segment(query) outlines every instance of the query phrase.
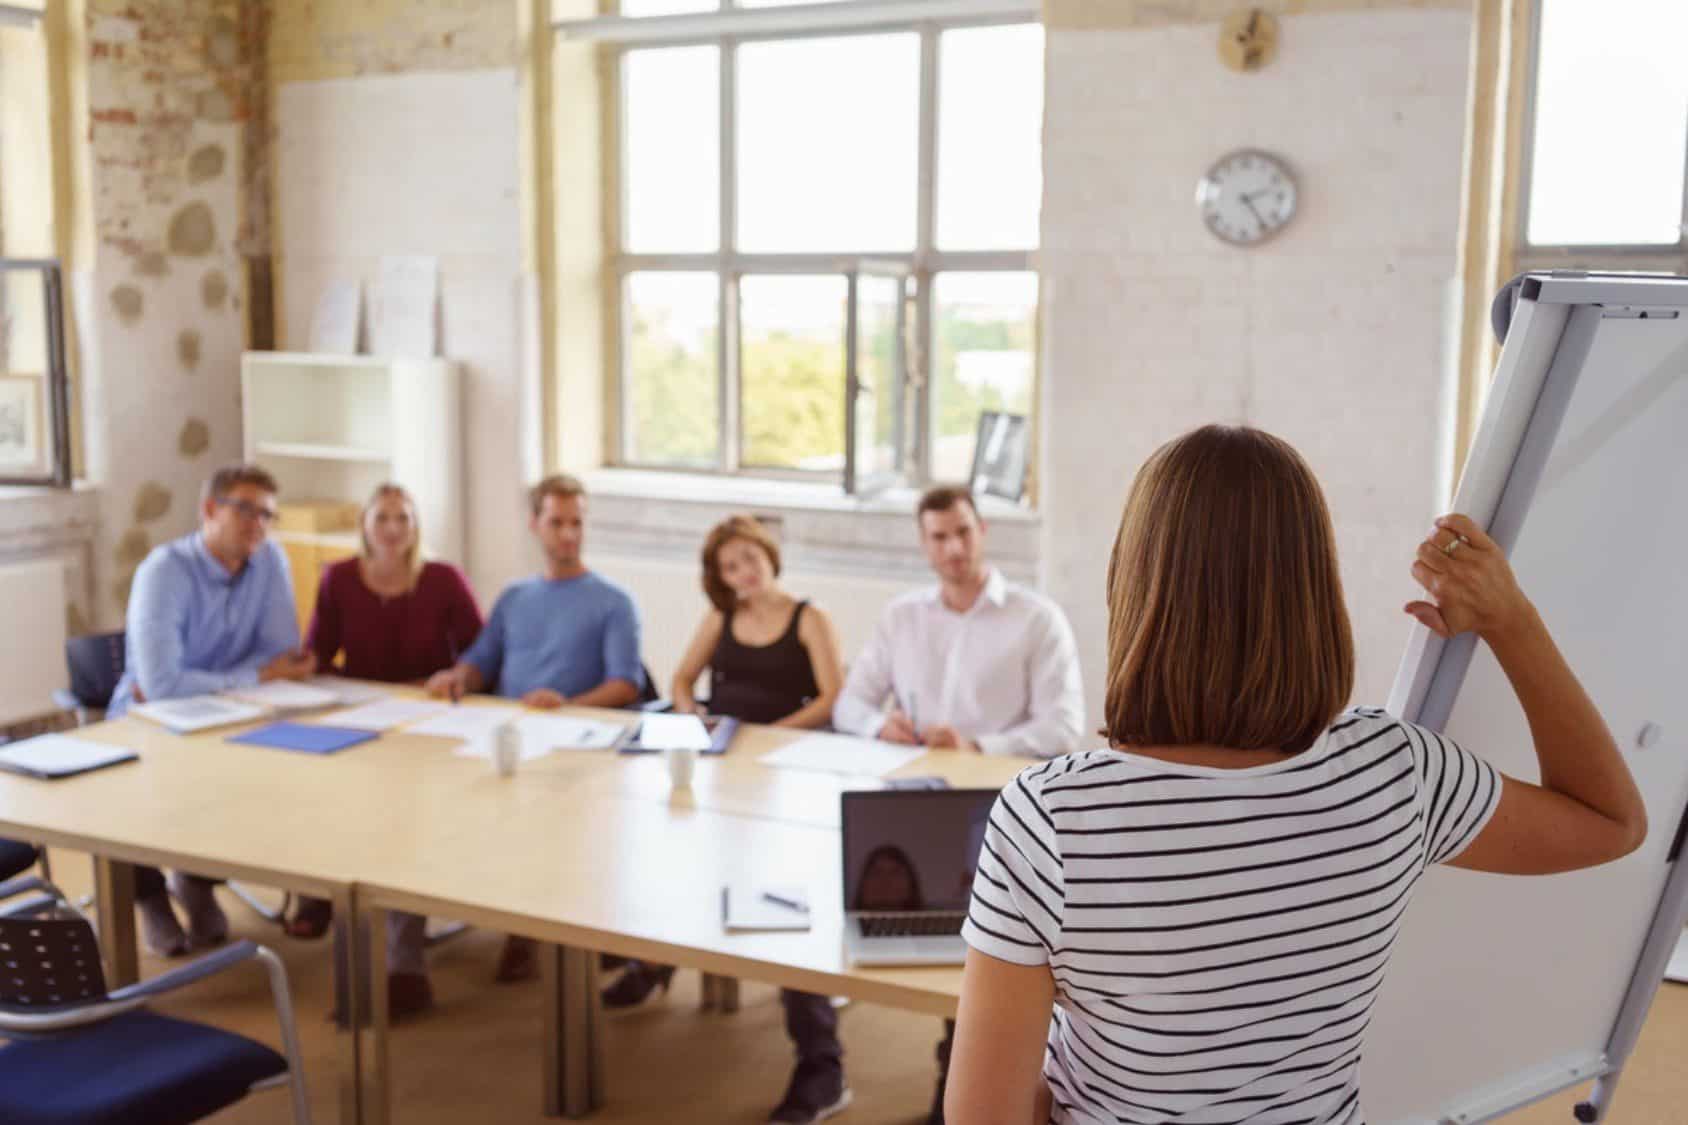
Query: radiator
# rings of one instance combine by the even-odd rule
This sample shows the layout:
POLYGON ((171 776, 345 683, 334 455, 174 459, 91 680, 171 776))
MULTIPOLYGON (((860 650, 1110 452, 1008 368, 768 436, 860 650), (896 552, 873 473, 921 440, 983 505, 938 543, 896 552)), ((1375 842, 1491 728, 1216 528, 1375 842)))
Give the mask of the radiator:
POLYGON ((68 685, 64 651, 66 636, 66 604, 64 564, 56 558, 0 563, 0 727, 52 712, 52 692, 68 685))

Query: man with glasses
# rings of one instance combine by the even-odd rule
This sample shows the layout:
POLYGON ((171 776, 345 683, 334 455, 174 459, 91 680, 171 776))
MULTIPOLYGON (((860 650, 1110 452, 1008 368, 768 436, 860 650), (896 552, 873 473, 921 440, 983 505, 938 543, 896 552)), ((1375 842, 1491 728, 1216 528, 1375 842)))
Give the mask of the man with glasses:
MULTIPOLYGON (((267 471, 249 464, 220 468, 206 484, 202 497, 200 530, 154 548, 135 572, 127 609, 126 667, 106 714, 115 719, 137 702, 206 694, 281 679, 300 680, 315 673, 315 656, 301 648, 288 565, 280 547, 266 539, 275 514, 276 483, 267 471)), ((136 868, 136 895, 146 944, 157 956, 174 957, 224 941, 229 923, 212 894, 213 880, 173 872, 169 885, 155 868, 136 868), (190 919, 186 933, 171 907, 169 891, 180 900, 190 919)))

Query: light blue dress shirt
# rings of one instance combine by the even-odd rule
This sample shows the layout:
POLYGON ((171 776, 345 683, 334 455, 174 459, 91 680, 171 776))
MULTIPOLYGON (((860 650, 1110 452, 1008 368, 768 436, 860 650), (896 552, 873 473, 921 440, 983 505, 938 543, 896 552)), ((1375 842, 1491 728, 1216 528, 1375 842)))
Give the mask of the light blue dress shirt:
POLYGON ((641 687, 640 624, 634 601, 624 589, 590 571, 575 578, 556 580, 535 577, 514 583, 500 595, 482 632, 462 659, 479 670, 489 689, 509 698, 519 698, 535 688, 550 688, 568 698, 588 691, 611 679, 622 679, 641 687))
POLYGON ((107 712, 109 718, 121 715, 133 704, 137 683, 145 699, 156 700, 210 693, 259 683, 259 671, 279 654, 298 649, 300 641, 288 565, 282 549, 267 540, 237 573, 231 574, 209 551, 200 532, 155 547, 136 571, 127 610, 126 667, 107 712))

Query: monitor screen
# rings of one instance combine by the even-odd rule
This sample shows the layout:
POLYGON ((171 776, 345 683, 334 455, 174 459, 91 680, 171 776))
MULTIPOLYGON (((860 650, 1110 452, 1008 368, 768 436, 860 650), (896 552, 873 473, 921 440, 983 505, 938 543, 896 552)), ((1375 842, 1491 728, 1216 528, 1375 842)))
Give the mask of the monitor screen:
POLYGON ((988 789, 877 791, 846 791, 842 796, 842 836, 844 904, 845 910, 880 911, 930 910, 965 911, 988 817, 999 791, 988 789))

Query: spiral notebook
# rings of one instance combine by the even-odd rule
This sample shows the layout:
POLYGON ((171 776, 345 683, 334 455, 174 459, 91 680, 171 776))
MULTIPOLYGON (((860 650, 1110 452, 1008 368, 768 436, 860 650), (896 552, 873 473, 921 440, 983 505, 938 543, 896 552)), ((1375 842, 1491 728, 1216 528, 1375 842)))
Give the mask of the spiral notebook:
POLYGON ((36 778, 53 779, 75 775, 138 759, 136 752, 126 748, 58 734, 46 734, 0 747, 0 769, 36 778))

